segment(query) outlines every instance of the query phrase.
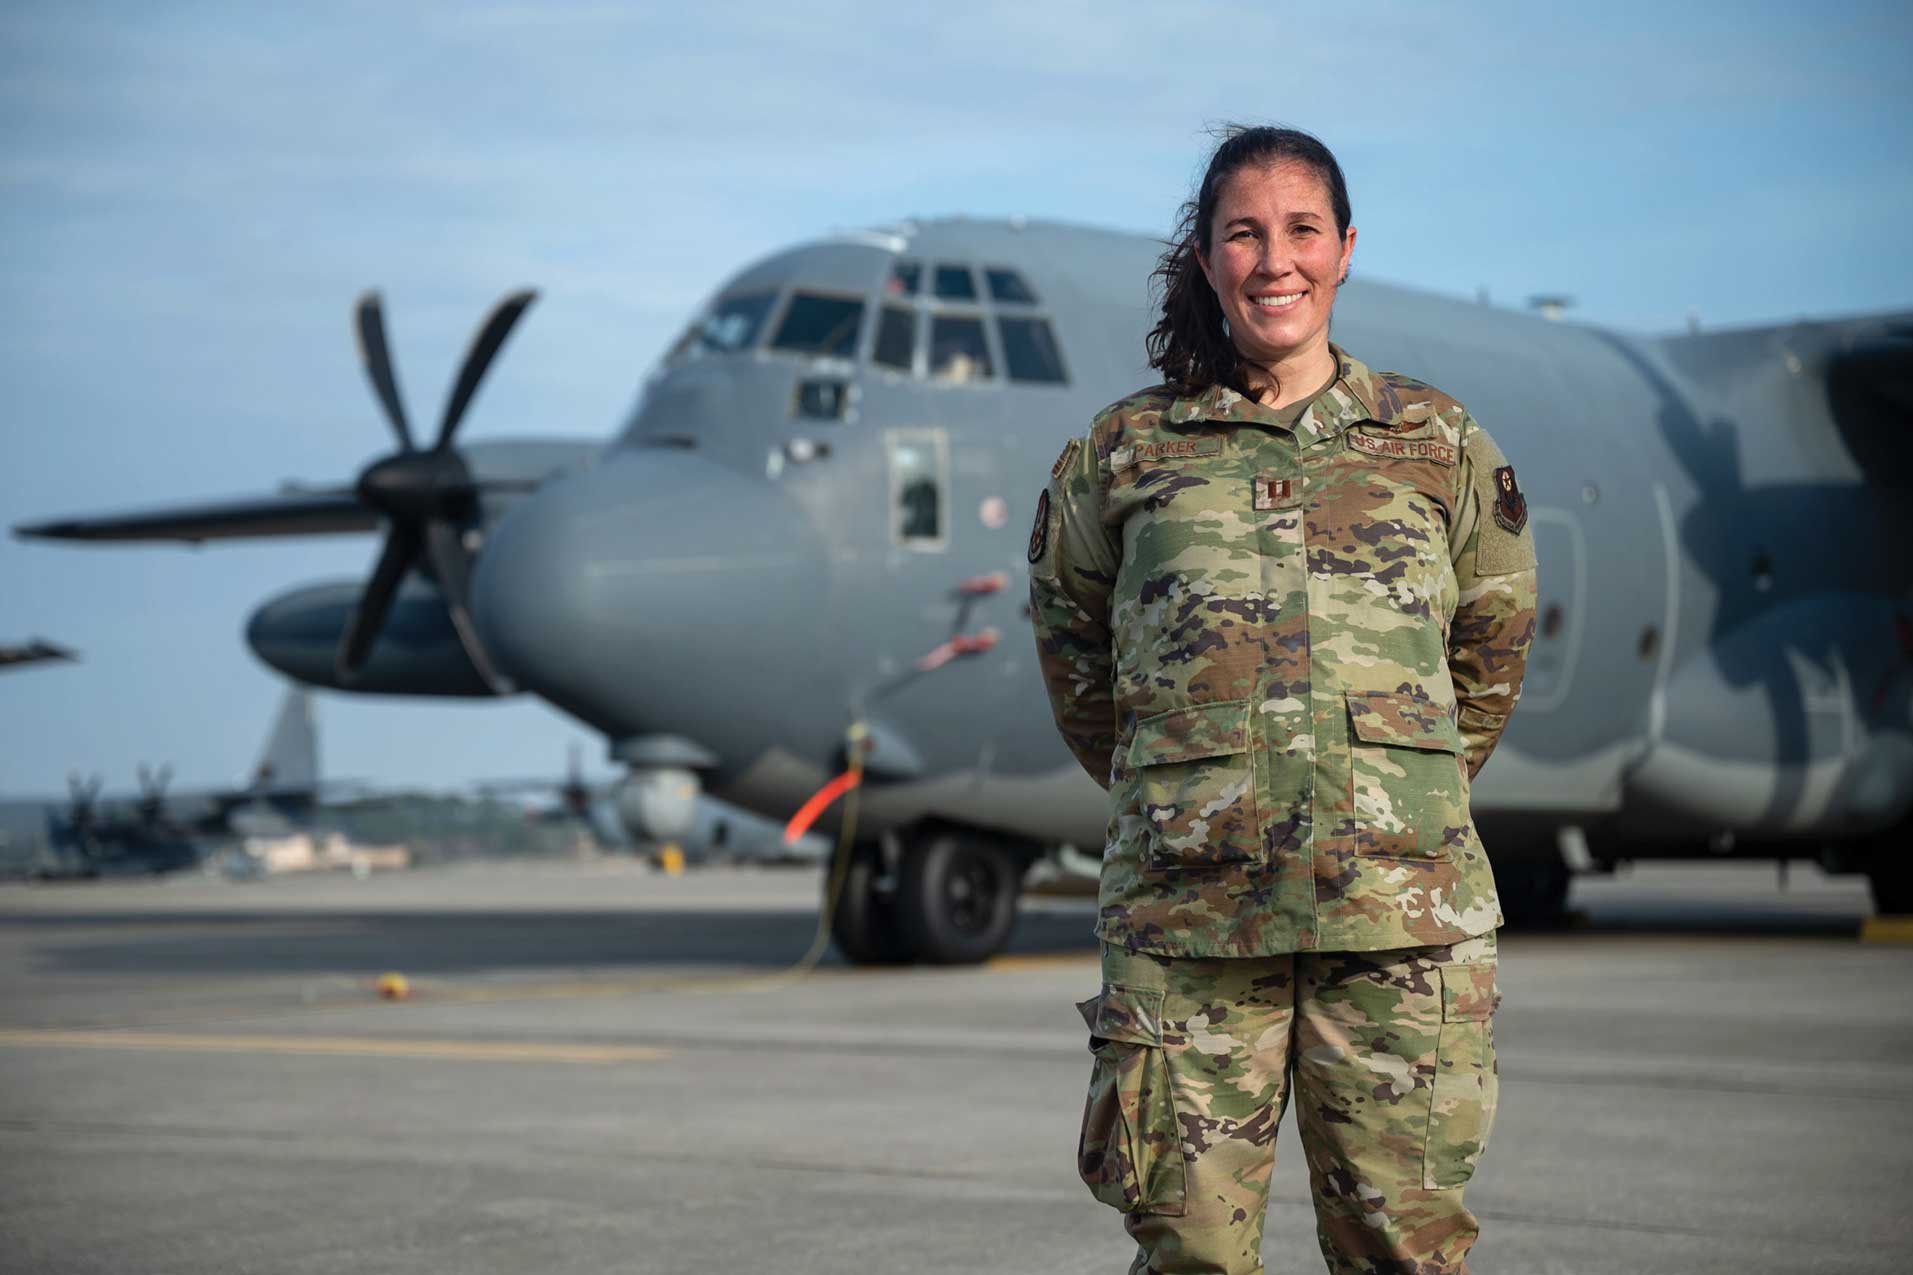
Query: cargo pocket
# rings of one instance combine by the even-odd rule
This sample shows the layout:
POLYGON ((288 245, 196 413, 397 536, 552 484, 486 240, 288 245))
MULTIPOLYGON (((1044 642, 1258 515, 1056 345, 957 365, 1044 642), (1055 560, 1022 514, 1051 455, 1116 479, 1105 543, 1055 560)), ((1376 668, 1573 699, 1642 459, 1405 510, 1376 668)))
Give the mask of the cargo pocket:
POLYGON ((1095 1056, 1078 1147, 1078 1172, 1096 1199, 1125 1213, 1184 1214, 1186 1176, 1162 1035, 1163 992, 1109 985, 1099 997, 1077 1004, 1091 1032, 1090 1047, 1095 1056))
POLYGON ((1137 723, 1128 761, 1138 776, 1139 809, 1149 831, 1144 866, 1150 870, 1197 869, 1259 860, 1260 844, 1249 728, 1249 701, 1242 700, 1180 708, 1146 718, 1137 723))
POLYGON ((1462 739, 1447 708, 1413 692, 1347 692, 1351 729, 1351 794, 1356 823, 1356 851, 1362 855, 1408 859, 1443 859, 1449 857, 1449 844, 1463 835, 1468 819, 1462 739))
POLYGON ((1494 1054, 1492 1016, 1498 999, 1494 964, 1448 966, 1441 969, 1442 1014, 1428 1128, 1424 1149, 1423 1188, 1438 1189, 1462 1186, 1472 1177, 1489 1136, 1498 1103, 1498 1078, 1494 1054))

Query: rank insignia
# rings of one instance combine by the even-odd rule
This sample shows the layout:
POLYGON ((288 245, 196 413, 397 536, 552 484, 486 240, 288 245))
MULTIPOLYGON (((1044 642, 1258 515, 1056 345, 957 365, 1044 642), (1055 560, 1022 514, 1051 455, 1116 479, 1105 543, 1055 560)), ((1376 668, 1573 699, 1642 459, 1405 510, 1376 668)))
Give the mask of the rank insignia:
POLYGON ((1497 497, 1492 508, 1493 519, 1503 529, 1511 534, 1519 534, 1525 526, 1528 518, 1528 511, 1524 495, 1519 490, 1512 465, 1504 465, 1493 471, 1497 497))
POLYGON ((1034 564, 1042 558, 1047 546, 1050 503, 1049 491, 1046 487, 1039 497, 1033 526, 1030 535, 1027 558, 1030 563, 1034 564))
POLYGON ((1254 479, 1254 494, 1253 507, 1259 511, 1273 510, 1292 507, 1300 503, 1300 482, 1291 478, 1260 475, 1254 479))

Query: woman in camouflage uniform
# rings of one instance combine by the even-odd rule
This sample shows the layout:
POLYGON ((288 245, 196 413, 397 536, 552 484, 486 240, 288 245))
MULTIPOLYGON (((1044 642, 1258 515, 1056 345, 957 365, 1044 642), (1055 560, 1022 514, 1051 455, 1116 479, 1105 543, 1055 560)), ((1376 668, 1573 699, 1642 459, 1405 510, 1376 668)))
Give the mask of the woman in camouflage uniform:
POLYGON ((1319 140, 1292 130, 1253 127, 1226 133, 1157 272, 1164 304, 1147 348, 1165 383, 1112 404, 1057 459, 1031 536, 1032 602, 1039 652, 1057 724, 1077 759, 1111 794, 1111 820, 1100 885, 1101 994, 1082 1005, 1095 1057, 1078 1158, 1093 1194, 1123 1212, 1141 1272, 1257 1272, 1278 1119, 1293 1095, 1328 1269, 1340 1272, 1461 1272, 1478 1226, 1461 1201, 1492 1124, 1497 1093, 1492 1034, 1499 910, 1491 871, 1469 813, 1469 789, 1514 708, 1534 621, 1535 573, 1526 509, 1511 467, 1463 406, 1427 384, 1367 367, 1328 341, 1329 318, 1356 242, 1341 168, 1319 140))

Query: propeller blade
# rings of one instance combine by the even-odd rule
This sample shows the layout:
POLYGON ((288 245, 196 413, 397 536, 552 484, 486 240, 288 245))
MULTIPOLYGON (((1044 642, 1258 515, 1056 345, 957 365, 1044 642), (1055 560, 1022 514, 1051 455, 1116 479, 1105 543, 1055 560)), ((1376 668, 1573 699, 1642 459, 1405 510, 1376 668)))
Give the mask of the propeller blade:
POLYGON ((447 451, 459 423, 489 365, 522 313, 536 298, 536 291, 528 289, 508 295, 491 312, 469 350, 445 409, 434 450, 447 451))
POLYGON ((383 325, 381 298, 375 290, 361 295, 356 307, 356 333, 362 363, 405 451, 416 451, 400 396, 383 325))
POLYGON ((421 547, 418 533, 410 524, 394 522, 374 571, 342 636, 336 659, 336 667, 341 680, 348 680, 361 668, 382 627, 389 608, 405 573, 417 559, 421 547))
POLYGON ((469 583, 470 561, 456 528, 446 521, 434 519, 426 526, 426 550, 449 614, 464 650, 483 680, 498 694, 509 694, 514 688, 495 669, 482 647, 469 608, 469 583))

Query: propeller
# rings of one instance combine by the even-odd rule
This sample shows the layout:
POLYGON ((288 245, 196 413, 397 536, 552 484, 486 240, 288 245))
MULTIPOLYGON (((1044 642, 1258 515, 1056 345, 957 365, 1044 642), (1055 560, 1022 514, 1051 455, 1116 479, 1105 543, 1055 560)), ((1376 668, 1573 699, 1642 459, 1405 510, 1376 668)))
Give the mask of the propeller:
POLYGON ((103 785, 103 778, 96 774, 84 780, 78 772, 74 771, 68 774, 68 787, 70 796, 69 815, 69 825, 76 836, 83 842, 90 836, 96 823, 97 811, 97 799, 103 785))
POLYGON ((454 435, 491 362, 536 293, 526 289, 503 298, 488 315, 467 353, 429 450, 416 446, 403 406, 388 346, 380 297, 375 291, 364 294, 356 305, 356 332, 362 363, 400 445, 399 450, 367 466, 355 484, 359 500, 385 517, 389 528, 381 554, 341 638, 335 662, 341 681, 349 682, 362 667, 383 626, 405 573, 422 564, 438 585, 460 643, 483 680, 498 694, 511 690, 482 647, 470 610, 471 553, 462 534, 477 514, 478 496, 484 489, 453 444, 454 435))
POLYGON ((578 818, 588 818, 592 796, 591 788, 585 783, 582 772, 581 749, 575 741, 568 746, 568 763, 566 780, 560 791, 564 805, 571 815, 578 818))
POLYGON ((142 762, 137 769, 139 787, 141 795, 137 807, 141 823, 148 826, 158 824, 164 814, 164 795, 173 775, 173 766, 169 763, 163 764, 156 771, 142 762))

